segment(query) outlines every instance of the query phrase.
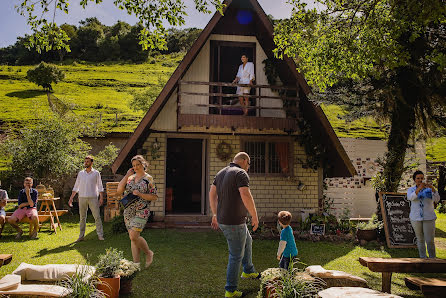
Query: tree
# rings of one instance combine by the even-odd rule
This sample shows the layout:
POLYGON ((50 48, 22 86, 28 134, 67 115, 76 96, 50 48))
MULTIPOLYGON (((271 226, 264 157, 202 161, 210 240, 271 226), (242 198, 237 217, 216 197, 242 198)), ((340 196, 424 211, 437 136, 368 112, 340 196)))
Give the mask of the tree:
POLYGON ((57 66, 48 64, 42 61, 38 66, 32 69, 28 70, 26 78, 31 82, 43 87, 47 91, 52 91, 52 83, 56 84, 60 81, 64 79, 65 75, 63 71, 58 68, 57 66))
MULTIPOLYGON (((79 120, 71 116, 59 117, 53 114, 44 114, 34 127, 29 127, 21 131, 19 135, 9 135, 0 145, 0 155, 3 159, 8 161, 7 167, 11 169, 10 176, 20 180, 29 175, 38 180, 51 185, 60 193, 66 180, 82 167, 84 158, 88 153, 91 148, 89 144, 80 139, 79 120)), ((110 165, 116 157, 118 149, 114 145, 110 144, 103 149, 97 156, 98 157, 95 161, 95 168, 101 169, 105 166, 110 165)))
MULTIPOLYGON (((172 26, 180 26, 185 24, 186 6, 183 0, 154 0, 150 1, 128 0, 116 0, 112 2, 119 9, 126 10, 128 14, 137 16, 141 28, 139 36, 143 50, 152 49, 163 49, 165 46, 165 40, 166 30, 162 21, 166 21, 172 26)), ((29 40, 28 46, 35 49, 39 52, 44 51, 65 49, 69 52, 69 38, 66 32, 60 29, 55 22, 55 18, 58 12, 69 13, 69 0, 40 0, 34 1, 20 0, 20 4, 16 5, 17 12, 26 18, 27 22, 34 34, 29 40), (47 19, 48 14, 51 19, 47 19)), ((218 11, 222 12, 224 6, 220 0, 193 0, 196 10, 203 13, 210 13, 210 6, 215 7, 218 11)), ((99 4, 103 0, 79 0, 80 5, 85 9, 90 1, 99 4)))
POLYGON ((350 117, 371 115, 388 121, 391 125, 387 143, 388 151, 385 157, 384 177, 386 191, 396 191, 403 173, 405 154, 410 136, 421 131, 428 133, 437 127, 446 125, 444 109, 446 102, 445 68, 446 64, 446 7, 442 0, 376 0, 372 1, 354 0, 316 0, 322 10, 310 9, 300 0, 293 0, 294 7, 292 17, 278 23, 275 29, 276 54, 279 58, 284 54, 290 57, 296 57, 299 71, 303 72, 307 80, 322 97, 344 105, 351 112, 350 117))

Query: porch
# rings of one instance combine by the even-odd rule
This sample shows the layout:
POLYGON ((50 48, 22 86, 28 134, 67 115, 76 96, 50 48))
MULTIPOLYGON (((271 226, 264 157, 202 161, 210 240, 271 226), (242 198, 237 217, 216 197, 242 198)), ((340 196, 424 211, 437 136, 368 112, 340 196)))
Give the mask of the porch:
POLYGON ((188 126, 215 127, 219 127, 263 129, 278 129, 291 132, 297 130, 297 120, 299 116, 299 101, 298 88, 286 86, 256 85, 235 84, 231 83, 219 82, 179 81, 178 85, 177 102, 178 107, 177 119, 178 127, 188 126), (244 116, 239 100, 239 96, 235 91, 237 87, 251 87, 251 93, 243 96, 249 98, 248 115, 244 116))

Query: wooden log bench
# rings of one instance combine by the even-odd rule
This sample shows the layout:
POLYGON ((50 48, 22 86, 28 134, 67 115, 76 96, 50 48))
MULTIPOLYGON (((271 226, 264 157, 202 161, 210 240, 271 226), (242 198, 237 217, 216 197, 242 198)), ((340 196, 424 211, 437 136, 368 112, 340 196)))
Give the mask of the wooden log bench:
MULTIPOLYGON (((56 223, 54 221, 54 217, 57 211, 57 216, 61 216, 67 213, 69 211, 67 210, 58 210, 55 212, 53 211, 50 213, 44 211, 40 211, 38 212, 39 222, 39 232, 41 228, 43 224, 43 223, 49 220, 51 221, 51 225, 50 229, 54 229, 54 231, 56 227, 56 223)), ((31 222, 29 218, 25 216, 19 223, 28 223, 30 224, 31 222)), ((14 212, 6 212, 6 223, 10 217, 13 213, 14 212)))
POLYGON ((446 296, 446 278, 434 278, 412 277, 405 277, 405 283, 408 288, 414 290, 421 290, 424 296, 430 298, 438 298, 446 296))
POLYGON ((382 272, 382 292, 391 293, 391 281, 392 273, 446 273, 446 260, 440 259, 408 258, 382 258, 364 257, 360 257, 359 262, 373 272, 382 272))
POLYGON ((8 264, 12 261, 12 254, 0 254, 0 267, 1 267, 8 264))

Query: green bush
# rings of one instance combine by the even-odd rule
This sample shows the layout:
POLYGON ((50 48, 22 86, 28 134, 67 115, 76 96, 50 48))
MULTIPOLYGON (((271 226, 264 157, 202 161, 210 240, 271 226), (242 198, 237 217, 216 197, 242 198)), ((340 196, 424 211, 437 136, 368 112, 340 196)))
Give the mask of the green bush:
POLYGON ((123 252, 111 247, 106 249, 106 253, 99 255, 97 264, 96 265, 96 272, 100 277, 111 278, 115 276, 120 266, 121 259, 123 258, 123 252))
POLYGON ((436 210, 440 213, 442 213, 442 214, 446 213, 446 201, 442 201, 444 202, 440 202, 438 205, 436 210))
POLYGON ((317 297, 317 293, 325 288, 326 284, 322 279, 310 277, 300 269, 296 268, 294 262, 290 262, 288 270, 280 268, 269 268, 261 273, 261 278, 260 289, 257 297, 260 298, 265 297, 265 290, 267 287, 275 289, 274 297, 288 298, 303 297, 317 297))
POLYGON ((31 82, 36 84, 42 87, 47 91, 52 91, 52 83, 56 84, 61 81, 65 78, 65 73, 56 66, 48 64, 42 61, 38 66, 32 69, 28 70, 26 78, 31 82))
POLYGON ((124 222, 124 217, 125 216, 121 215, 113 218, 111 222, 112 224, 112 232, 113 234, 117 234, 126 233, 127 231, 127 229, 124 222))
POLYGON ((103 293, 95 287, 99 284, 99 280, 97 278, 90 276, 94 273, 90 271, 89 267, 83 266, 79 266, 76 270, 75 274, 71 276, 67 276, 67 278, 59 282, 58 281, 58 285, 66 288, 72 292, 67 297, 76 298, 100 298, 104 297, 103 293))

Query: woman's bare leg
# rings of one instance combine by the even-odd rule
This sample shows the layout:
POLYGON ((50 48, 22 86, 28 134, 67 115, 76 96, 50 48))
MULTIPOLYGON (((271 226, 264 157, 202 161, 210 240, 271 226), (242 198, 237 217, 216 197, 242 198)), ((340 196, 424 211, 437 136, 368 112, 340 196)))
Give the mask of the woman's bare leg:
POLYGON ((146 267, 147 267, 152 263, 153 257, 153 251, 150 250, 146 241, 141 235, 140 237, 140 232, 132 230, 129 230, 129 235, 131 242, 132 254, 134 261, 135 262, 139 263, 140 261, 140 250, 142 250, 146 255, 146 267))

